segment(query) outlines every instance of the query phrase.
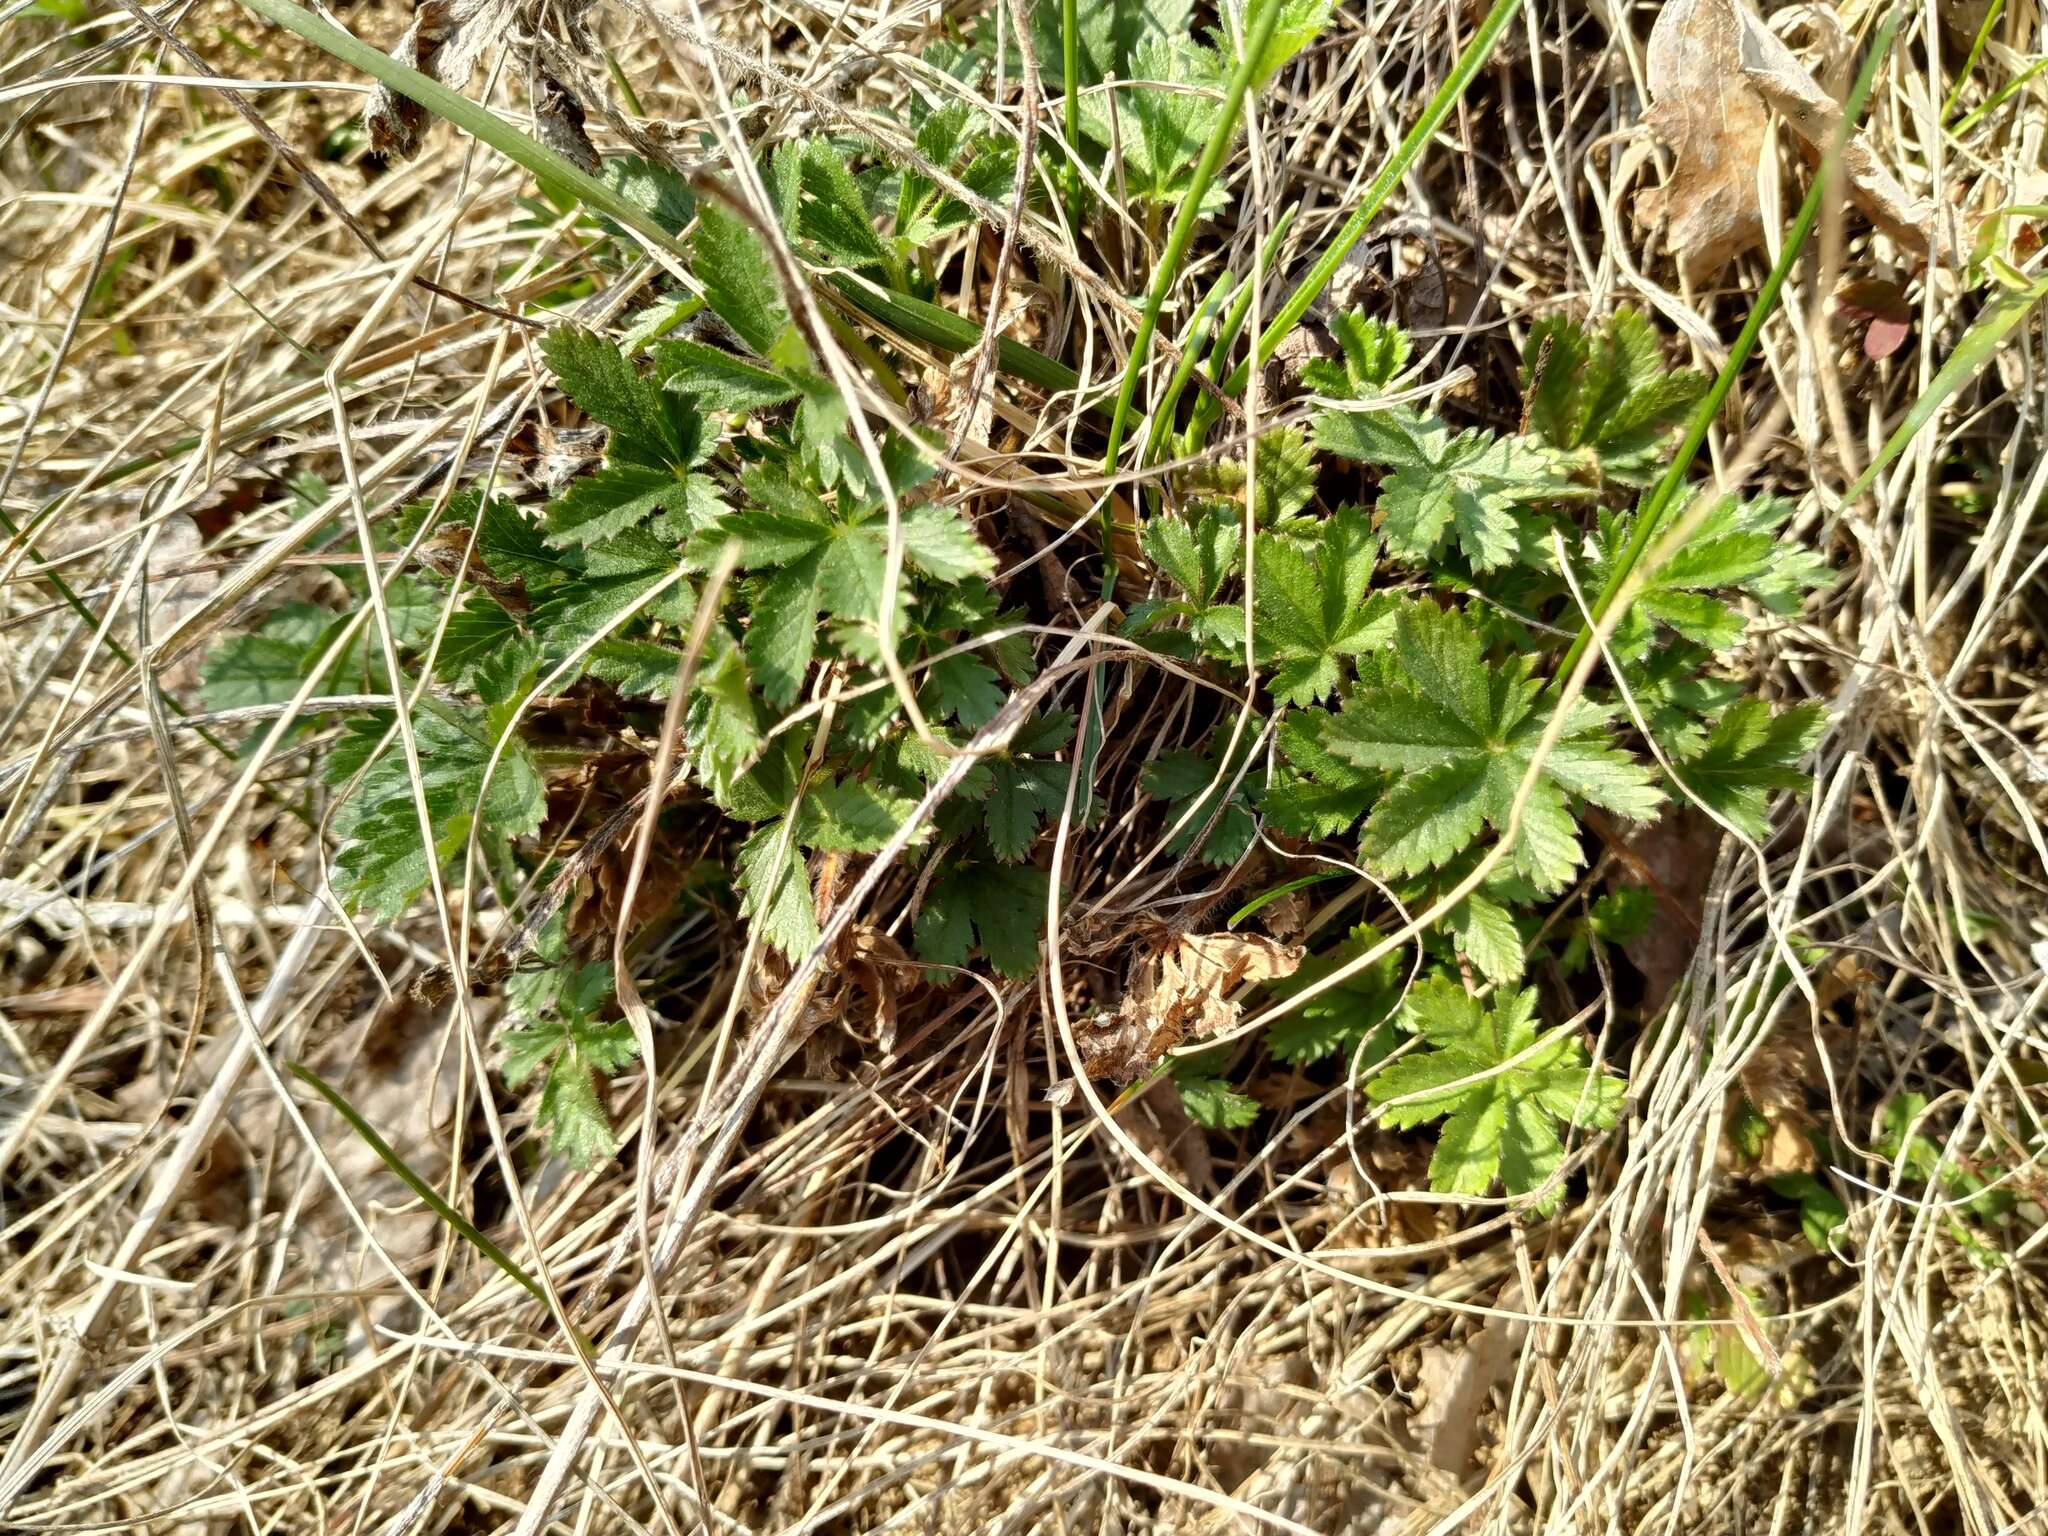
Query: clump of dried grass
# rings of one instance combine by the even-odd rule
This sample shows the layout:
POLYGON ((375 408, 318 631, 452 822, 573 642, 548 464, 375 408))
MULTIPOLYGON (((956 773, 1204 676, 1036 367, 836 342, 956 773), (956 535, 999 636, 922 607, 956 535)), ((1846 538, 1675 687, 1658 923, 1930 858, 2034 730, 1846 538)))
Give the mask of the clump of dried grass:
MULTIPOLYGON (((1073 1090, 1071 1020, 1116 992, 1136 922, 1208 912, 1226 892, 1164 857, 1131 789, 1141 762, 1189 733, 1193 693, 1106 652, 1091 673, 1113 727, 1095 788, 1112 814, 1063 834, 1072 903, 1054 966, 1031 982, 877 998, 835 974, 809 999, 809 1045, 774 1078, 727 1165, 691 1167, 749 1055, 721 1000, 744 982, 734 935, 702 920, 659 936, 635 964, 660 1027, 655 1081, 626 1095, 627 1156, 585 1176, 518 1165, 480 1067, 491 1005, 423 1004, 411 984, 450 960, 435 922, 352 934, 325 901, 321 842, 302 810, 308 742, 224 755, 159 702, 190 688, 192 659, 268 594, 320 579, 302 551, 332 509, 294 502, 288 477, 310 467, 341 484, 340 431, 374 506, 446 487, 496 459, 534 406, 531 330, 499 314, 585 274, 573 231, 535 218, 507 166, 434 127, 419 158, 375 172, 313 153, 358 103, 338 84, 255 98, 300 168, 209 87, 145 83, 150 68, 192 70, 117 11, 73 31, 42 22, 6 69, 4 363, 6 553, 0 1008, 0 1518, 20 1529, 536 1530, 551 1515, 594 1529, 1496 1529, 2015 1528, 2046 1505, 2039 1231, 1993 1271, 1972 1265, 1940 1208, 1875 1178, 1855 1188, 1839 1261, 1817 1257, 1741 1174, 1717 1163, 1732 1088, 1798 1109, 1858 1152, 1886 1100, 1925 1093, 1961 1148, 2004 1150, 2008 1182, 2038 1209, 2048 707, 2042 703, 2042 338, 2023 328, 1978 387, 1855 506, 1838 493, 1920 389, 1976 302, 1946 263, 1924 282, 1915 350, 1886 366, 1863 360, 1825 302, 1831 272, 1895 276, 1855 228, 1802 270, 1712 451, 1722 472, 1800 499, 1799 536, 1838 556, 1840 584, 1756 648, 1763 686, 1841 709, 1797 826, 1762 855, 1691 835, 1613 855, 1702 872, 1676 1012, 1628 1047, 1633 1112, 1564 1216, 1531 1230, 1500 1206, 1430 1197, 1414 1147, 1367 1125, 1347 1083, 1295 1094, 1270 1140, 1212 1144, 1154 1093, 1110 1116, 1073 1090), (652 1327, 595 1375, 536 1303, 418 1208, 334 1117, 288 1090, 279 1062, 313 1061, 432 1178, 580 1304, 597 1342, 635 1306, 652 1327), (1752 1399, 1689 1367, 1692 1298, 1728 1275, 1787 1372, 1752 1399), (555 1507, 534 1500, 569 1424, 590 1428, 555 1507), (1834 956, 1820 988, 1781 981, 1794 940, 1834 956), (665 1223, 673 1191, 695 1179, 716 1196, 685 1232, 665 1223), (659 1305, 632 1300, 656 1262, 659 1305)), ((1349 280, 1475 374, 1466 401, 1480 416, 1514 398, 1501 333, 1554 308, 1644 303, 1712 363, 1757 274, 1697 292, 1631 217, 1659 154, 1641 131, 1642 33, 1538 6, 1349 280)), ((1449 56, 1455 12, 1388 7, 1347 14, 1265 102, 1247 151, 1255 200, 1187 275, 1246 269, 1269 209, 1303 198, 1282 264, 1297 269, 1331 232, 1449 56)), ((727 91, 745 57, 754 135, 845 125, 918 73, 931 16, 858 6, 715 17, 727 91)), ((1958 145, 1934 127, 1959 36, 1948 17, 1917 19, 1871 117, 1875 147, 1918 194, 1970 211, 2037 196, 2048 110, 2037 81, 1998 131, 1958 145)), ((716 106, 687 38, 635 11, 596 19, 653 118, 592 128, 691 146, 716 106)), ((214 67, 253 82, 339 75, 223 4, 160 16, 214 67)), ((1048 325, 1104 376, 1130 327, 1123 272, 1066 286, 1048 325)), ((1060 459, 1072 423, 997 409, 1007 451, 1060 459)), ((2010 6, 1982 70, 2011 80, 2041 14, 2010 6)), ((1046 601, 1078 632, 1086 615, 1046 530, 1046 601)), ((349 13, 358 33, 389 44, 406 19, 388 6, 349 13)), ((1789 204, 1791 151, 1763 163, 1768 192, 1789 204)), ((584 306, 599 323, 629 298, 632 273, 584 306)), ((909 887, 885 891, 869 921, 900 924, 909 887)))

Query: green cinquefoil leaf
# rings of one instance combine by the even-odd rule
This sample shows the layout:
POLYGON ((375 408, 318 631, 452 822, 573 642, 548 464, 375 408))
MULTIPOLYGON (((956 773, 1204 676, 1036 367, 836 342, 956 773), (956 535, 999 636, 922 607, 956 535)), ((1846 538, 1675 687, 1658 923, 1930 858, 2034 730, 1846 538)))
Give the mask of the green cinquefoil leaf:
MULTIPOLYGON (((1499 1181, 1511 1196, 1539 1191, 1562 1162, 1564 1150, 1558 1127, 1606 1128, 1614 1124, 1627 1093, 1622 1081, 1593 1070, 1581 1041, 1567 1032, 1540 1043, 1534 991, 1506 991, 1490 1008, 1442 976, 1418 984, 1402 1011, 1402 1023, 1429 1047, 1393 1060, 1366 1085, 1369 1099, 1384 1107, 1385 1123, 1399 1130, 1444 1119, 1430 1169, 1430 1188, 1448 1194, 1484 1195, 1499 1181)), ((1545 1213, 1555 1209, 1563 1191, 1554 1188, 1537 1205, 1545 1213)))
MULTIPOLYGON (((1367 820, 1362 845, 1365 856, 1390 874, 1408 875, 1441 866, 1478 840, 1484 828, 1505 832, 1513 802, 1550 720, 1552 705, 1522 659, 1489 667, 1476 633, 1464 618, 1421 602, 1401 610, 1392 660, 1382 669, 1385 681, 1357 690, 1327 728, 1325 745, 1335 757, 1397 776, 1367 820)), ((1664 800, 1648 770, 1614 744, 1608 728, 1612 711, 1581 700, 1575 703, 1563 735, 1546 757, 1523 815, 1513 860, 1517 870, 1546 891, 1561 887, 1583 860, 1571 804, 1589 803, 1636 821, 1651 820, 1664 800)))

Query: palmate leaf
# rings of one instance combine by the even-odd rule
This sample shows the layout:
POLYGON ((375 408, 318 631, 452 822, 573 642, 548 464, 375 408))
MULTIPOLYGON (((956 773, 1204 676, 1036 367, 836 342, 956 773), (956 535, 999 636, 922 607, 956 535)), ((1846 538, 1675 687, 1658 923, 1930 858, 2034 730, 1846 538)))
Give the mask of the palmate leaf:
MULTIPOLYGON (((820 612, 844 619, 875 621, 879 616, 888 541, 887 515, 879 500, 843 493, 829 505, 816 486, 786 464, 758 466, 742 478, 750 505, 725 517, 703 540, 704 557, 723 540, 736 540, 742 570, 772 570, 754 593, 746 641, 747 658, 763 695, 774 705, 793 702, 816 651, 820 612)), ((957 582, 992 572, 995 562, 955 507, 930 500, 901 509, 899 524, 910 566, 942 581, 957 582)))
POLYGON ((1194 604, 1213 603, 1226 580, 1236 571, 1242 539, 1241 524, 1209 505, 1203 506, 1204 515, 1191 521, 1170 513, 1148 519, 1140 536, 1141 547, 1159 570, 1180 587, 1194 604))
POLYGON ((916 953, 922 959, 939 965, 966 966, 977 947, 999 974, 1015 979, 1029 978, 1037 969, 1050 885, 1049 874, 1033 865, 974 862, 951 865, 933 884, 916 917, 914 927, 916 953))
POLYGON ((1317 359, 1303 365, 1302 384, 1313 393, 1330 399, 1365 399, 1388 386, 1406 365, 1411 351, 1408 335, 1397 327, 1370 317, 1362 307, 1334 317, 1330 329, 1340 348, 1339 359, 1317 359))
POLYGON ((1253 481, 1252 504, 1255 523, 1262 528, 1302 532, 1300 515, 1313 499, 1320 471, 1307 435, 1294 428, 1279 428, 1262 433, 1250 460, 1223 459, 1191 468, 1181 477, 1185 495, 1199 506, 1220 501, 1238 504, 1232 521, 1241 521, 1247 480, 1253 481))
POLYGON ((1809 787, 1810 778, 1798 765, 1817 743, 1826 726, 1826 708, 1816 703, 1796 706, 1775 714, 1764 700, 1747 698, 1735 702, 1714 722, 1699 750, 1676 766, 1682 790, 1753 840, 1762 841, 1770 836, 1769 797, 1773 790, 1799 790, 1809 787))
POLYGON ((1205 864, 1220 868, 1234 864, 1250 846, 1258 828, 1250 799, 1259 777, 1256 767, 1237 772, 1258 737, 1258 725, 1248 721, 1238 739, 1234 762, 1219 775, 1219 756, 1230 741, 1230 726, 1221 726, 1207 752, 1180 750, 1165 752, 1146 764, 1140 779, 1145 791, 1169 802, 1167 824, 1180 826, 1166 844, 1169 854, 1192 854, 1205 864))
POLYGON ((507 1084, 516 1088, 544 1070, 545 1074, 533 1118, 550 1151, 581 1169, 615 1154, 617 1142, 601 1089, 602 1078, 621 1071, 638 1056, 638 1045, 625 1020, 602 1020, 597 1016, 613 994, 612 967, 607 963, 571 964, 558 952, 551 970, 519 977, 508 988, 508 1000, 525 1023, 504 1033, 506 1056, 502 1070, 507 1084))
POLYGON ((888 843, 915 807, 915 801, 859 780, 830 780, 812 785, 792 812, 762 824, 747 839, 737 855, 737 884, 742 894, 741 913, 752 920, 764 940, 793 961, 800 960, 820 938, 806 865, 806 850, 848 853, 873 853, 888 843))
POLYGON ((1447 537, 1453 534, 1475 572, 1496 569, 1515 559, 1523 543, 1515 510, 1519 504, 1586 498, 1595 492, 1573 480, 1551 450, 1528 438, 1500 438, 1476 429, 1454 434, 1446 422, 1403 405, 1385 405, 1368 411, 1327 409, 1316 418, 1315 436, 1318 447, 1392 471, 1382 480, 1379 505, 1388 551, 1414 564, 1428 564, 1447 537))
MULTIPOLYGON (((927 114, 917 129, 915 143, 920 154, 933 165, 953 172, 967 186, 986 197, 994 198, 1013 182, 1015 144, 987 134, 983 117, 965 102, 952 101, 927 114)), ((933 181, 914 168, 906 167, 899 178, 895 211, 895 237, 903 247, 918 249, 946 233, 974 221, 972 208, 942 191, 933 181)))
POLYGON ((431 853, 423 846, 411 783, 397 740, 372 763, 369 755, 390 727, 391 716, 378 714, 351 720, 330 755, 324 773, 330 784, 346 785, 367 762, 368 771, 334 816, 333 829, 342 844, 335 858, 334 881, 337 893, 357 912, 379 919, 396 918, 426 889, 435 860, 445 865, 463 852, 473 820, 481 820, 480 842, 487 867, 501 857, 512 841, 538 831, 545 812, 545 784, 527 747, 516 737, 506 745, 486 791, 482 779, 496 735, 483 711, 436 705, 419 710, 413 721, 419 752, 423 796, 435 837, 431 853))
POLYGON ((1214 606, 1225 585, 1238 573, 1243 545, 1241 510, 1226 503, 1199 502, 1184 516, 1168 513, 1148 518, 1140 534, 1140 546, 1156 569, 1184 593, 1184 598, 1152 599, 1136 604, 1124 628, 1127 635, 1149 635, 1178 619, 1190 625, 1184 641, 1175 634, 1162 634, 1154 644, 1186 654, 1189 646, 1219 655, 1231 649, 1226 636, 1236 636, 1241 650, 1242 618, 1223 613, 1214 606))
POLYGON ((1269 825, 1280 833, 1318 840, 1340 836, 1350 830, 1370 809, 1382 788, 1384 776, 1332 754, 1324 741, 1332 716, 1323 709, 1291 710, 1275 731, 1280 761, 1264 795, 1263 808, 1269 825))
MULTIPOLYGON (((1267 1050, 1277 1061, 1303 1066, 1343 1051, 1348 1057, 1363 1042, 1366 1046, 1361 1065, 1369 1068, 1389 1053, 1395 1040, 1390 1022, 1400 1005, 1405 966, 1403 953, 1397 948, 1346 981, 1293 1007, 1268 1027, 1267 1050)), ((1274 984, 1276 998, 1289 999, 1381 944, 1383 936, 1369 924, 1359 924, 1333 950, 1306 958, 1293 976, 1274 984)))
POLYGON ((1704 395, 1711 381, 1702 371, 1666 369, 1655 330, 1639 312, 1624 306, 1596 333, 1566 316, 1547 317, 1532 326, 1524 352, 1522 375, 1528 430, 1607 480, 1629 485, 1648 485, 1661 471, 1670 434, 1704 395))
MULTIPOLYGON (((1441 866, 1478 840, 1483 828, 1504 832, 1512 805, 1550 719, 1552 705, 1522 657, 1496 667, 1486 664, 1478 636, 1464 618, 1422 602, 1401 610, 1385 682, 1359 689, 1327 728, 1324 745, 1338 758, 1395 775, 1394 783, 1375 804, 1361 840, 1364 856, 1387 873, 1405 876, 1441 866)), ((1581 700, 1544 764, 1522 816, 1514 868, 1544 891, 1560 888, 1583 860, 1570 802, 1587 802, 1635 821, 1650 820, 1664 800, 1647 769, 1614 745, 1607 727, 1612 711, 1581 700)))
MULTIPOLYGON (((1743 503, 1724 497, 1671 556, 1655 567, 1638 566, 1642 583, 1631 607, 1609 645, 1623 659, 1638 660, 1651 651, 1660 625, 1712 650, 1729 650, 1743 640, 1746 624, 1732 602, 1746 595, 1774 614, 1796 614, 1809 591, 1827 585, 1833 577, 1824 559, 1813 551, 1782 540, 1778 533, 1792 512, 1792 504, 1772 497, 1743 503)), ((1634 517, 1602 513, 1588 545, 1589 581, 1595 589, 1606 582, 1634 532, 1634 517)))
POLYGON ((1389 643, 1393 634, 1393 603, 1385 597, 1367 598, 1375 561, 1376 543, 1367 514, 1347 506, 1324 521, 1313 543, 1263 533, 1254 543, 1253 607, 1255 656, 1274 667, 1269 683, 1276 698, 1288 704, 1310 704, 1326 698, 1345 677, 1341 661, 1389 643))
POLYGON ((565 389, 580 408, 612 429, 603 469, 576 482, 550 506, 547 517, 548 536, 558 545, 585 546, 600 543, 640 524, 660 510, 688 516, 691 470, 707 456, 712 440, 691 396, 642 376, 612 341, 568 325, 549 332, 542 349, 565 389))
MULTIPOLYGON (((1612 1127, 1625 1100, 1625 1083, 1593 1070, 1582 1043, 1568 1031, 1539 1046, 1535 991, 1507 991, 1490 1008, 1441 975, 1423 981, 1411 992, 1400 1017, 1404 1027, 1422 1036, 1427 1049, 1404 1055, 1381 1070, 1367 1085, 1368 1098, 1385 1108, 1385 1123, 1398 1130, 1444 1119, 1430 1168, 1430 1187, 1442 1194, 1484 1195, 1499 1181, 1511 1196, 1537 1192, 1563 1162, 1560 1126, 1612 1127)), ((1554 1189, 1537 1204, 1544 1214, 1555 1209, 1563 1191, 1554 1189)))

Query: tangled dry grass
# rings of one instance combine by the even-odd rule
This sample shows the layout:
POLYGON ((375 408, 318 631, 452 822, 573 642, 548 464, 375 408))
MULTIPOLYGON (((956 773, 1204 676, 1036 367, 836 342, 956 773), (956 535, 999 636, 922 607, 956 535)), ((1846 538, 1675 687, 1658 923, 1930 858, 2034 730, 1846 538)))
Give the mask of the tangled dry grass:
MULTIPOLYGON (((307 469, 381 510, 480 473, 549 421, 532 324, 542 298, 603 322, 647 273, 603 274, 518 170, 438 124, 415 160, 375 164, 338 136, 363 102, 344 70, 222 0, 100 11, 10 5, 0 161, 0 506, 11 523, 0 572, 0 968, 0 1524, 31 1531, 1232 1530, 2021 1531, 2048 1512, 2048 1312, 2039 1218, 2048 977, 2048 693, 2039 683, 2047 627, 2048 355, 2030 322, 1862 499, 1840 494, 1929 383, 1984 299, 1963 277, 1953 233, 1997 206, 2043 202, 2048 81, 2036 75, 1966 139, 1938 126, 1983 6, 1914 7, 1870 115, 1876 152, 1951 234, 1916 287, 1909 348, 1875 362, 1830 298, 1840 278, 1908 278, 1898 247, 1848 219, 1801 266, 1709 448, 1719 477, 1797 499, 1795 536, 1832 557, 1840 581, 1752 647, 1754 678, 1772 697, 1825 699, 1836 716, 1789 832, 1759 852, 1686 822, 1606 856, 1683 894, 1698 925, 1634 950, 1593 1027, 1633 1085, 1628 1115, 1556 1220, 1427 1192, 1424 1149, 1372 1125, 1351 1082, 1281 1082, 1274 1131, 1212 1139, 1156 1091, 1112 1114, 1074 1082, 1074 1018, 1118 993, 1164 917, 1185 925, 1230 894, 1167 857, 1137 769, 1190 732, 1195 686, 1099 640, 1053 524, 1011 540, 1075 665, 1057 685, 1106 709, 1100 823, 1061 827, 1066 918, 1035 981, 939 989, 890 970, 912 878, 883 881, 852 953, 819 984, 802 1053, 766 1061, 748 1034, 742 936, 707 908, 661 928, 632 960, 656 1034, 656 1071, 624 1085, 622 1160, 579 1175, 528 1157, 516 1101, 487 1075, 495 998, 415 989, 452 960, 441 920, 352 932, 327 899, 312 737, 261 748, 276 710, 216 721, 175 712, 211 639, 323 576, 307 543, 347 506, 294 493, 307 469), (1850 1220, 1826 1257, 1723 1147, 1732 1089, 1849 1150, 1850 1220), (1948 1202, 1871 1157, 1880 1107, 1911 1091, 2031 1218, 2002 1230, 2003 1263, 1976 1261, 1948 1202), (436 1218, 282 1064, 312 1062, 431 1179, 585 1314, 598 1351, 629 1321, 637 1346, 594 1357, 436 1218), (1766 1391, 1733 1391, 1711 1365, 1731 1337, 1776 1366, 1766 1391), (1676 984, 1677 1009, 1659 1030, 1615 1021, 1676 984), (773 1079, 711 1157, 747 1071, 773 1079), (1744 1299, 1703 1325, 1696 1303, 1718 1277, 1744 1299), (1792 944, 1829 957, 1816 985, 1784 961, 1792 944)), ((1638 303, 1713 368, 1759 283, 1757 255, 1697 288, 1635 214, 1669 163, 1642 127, 1649 8, 1531 6, 1344 280, 1423 337, 1475 420, 1515 399, 1513 339, 1533 316, 1638 303)), ((752 139, 854 123, 901 88, 957 14, 858 1, 719 10, 697 27, 633 4, 589 16, 639 105, 579 61, 597 141, 701 155, 718 94, 743 88, 752 139)), ((1234 169, 1242 194, 1197 249, 1186 291, 1250 260, 1276 209, 1300 199, 1280 269, 1310 261, 1441 76, 1471 18, 1457 5, 1357 5, 1263 99, 1234 169)), ((1120 365, 1147 231, 1133 230, 1129 270, 1077 275, 1034 257, 1033 318, 1098 380, 1120 365)), ((1058 491, 1086 481, 1074 420, 999 403, 974 431, 1058 491)), ((2021 77, 2044 43, 2036 1, 2002 7, 1964 108, 2021 77)), ((1766 230, 1785 227, 1806 169, 1795 140, 1772 138, 1760 166, 1766 230)), ((408 17, 372 0, 340 19, 387 47, 408 17)), ((525 82, 503 67, 474 87, 517 115, 525 82)), ((1848 0, 1837 30, 1862 38, 1883 6, 1848 0)), ((1363 894, 1345 891, 1297 921, 1324 926, 1363 894)), ((1007 498, 962 484, 984 517, 1007 498)))

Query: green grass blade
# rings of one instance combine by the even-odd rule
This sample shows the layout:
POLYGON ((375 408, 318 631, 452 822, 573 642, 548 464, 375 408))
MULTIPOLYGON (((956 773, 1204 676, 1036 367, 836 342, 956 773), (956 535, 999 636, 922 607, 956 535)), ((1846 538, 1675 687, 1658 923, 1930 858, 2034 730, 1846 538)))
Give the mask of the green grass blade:
POLYGON ((1242 393, 1253 367, 1265 364, 1318 298, 1386 200, 1491 55, 1505 29, 1519 7, 1520 0, 1497 0, 1420 116, 1368 188, 1362 200, 1307 275, 1281 307, 1259 339, 1254 355, 1239 366, 1223 386, 1226 394, 1242 393))
POLYGON ((313 1089, 341 1116, 389 1169, 405 1183, 430 1209, 499 1269, 529 1292, 547 1310, 549 1306, 547 1296, 537 1282, 490 1238, 452 1207, 391 1148, 345 1097, 310 1069, 292 1062, 287 1070, 313 1089))
POLYGON ((1267 905, 1289 894, 1309 886, 1345 877, 1351 872, 1347 870, 1326 869, 1287 881, 1260 894, 1231 914, 1225 927, 1232 930, 1267 905))
MULTIPOLYGON (((1165 298, 1177 279, 1199 217, 1201 205, 1235 136, 1246 95, 1279 21, 1283 0, 1266 0, 1228 82, 1223 106, 1204 149, 1170 231, 1167 245, 1154 275, 1111 416, 1103 473, 1114 475, 1137 382, 1144 369, 1165 298)), ((1113 602, 1119 565, 1114 549, 1113 498, 1105 492, 1101 517, 1100 542, 1103 561, 1103 600, 1113 602)))
MULTIPOLYGON (((394 59, 289 0, 239 0, 246 8, 323 49, 338 60, 375 79, 507 156, 534 176, 569 193, 679 260, 687 257, 683 246, 644 210, 480 104, 394 59)), ((887 304, 904 334, 959 353, 979 345, 982 333, 973 323, 904 295, 891 293, 887 304)), ((1048 389, 1071 389, 1079 377, 1058 363, 1004 338, 998 345, 998 362, 1005 371, 1048 389)), ((868 293, 848 293, 855 303, 875 314, 868 293)))
POLYGON ((652 244, 679 258, 685 255, 680 245, 651 215, 569 161, 462 94, 405 65, 289 0, 238 0, 246 9, 316 45, 334 58, 375 79, 515 161, 530 173, 573 194, 579 201, 602 212, 652 244))
MULTIPOLYGON (((1283 0, 1265 0, 1227 85, 1224 102, 1175 218, 1160 263, 1156 267, 1113 410, 1103 465, 1104 475, 1114 474, 1138 380, 1143 372, 1166 295, 1176 283, 1206 195, 1234 138, 1247 92, 1279 20, 1283 0)), ((1114 558, 1105 531, 1104 556, 1113 565, 1114 558)))
MULTIPOLYGON (((1274 265, 1279 247, 1300 211, 1300 203, 1293 204, 1281 215, 1261 246, 1253 276, 1235 294, 1216 334, 1205 365, 1208 378, 1222 390, 1226 360, 1247 320, 1256 289, 1265 282, 1274 265)), ((1223 411, 1217 394, 1205 392, 1197 396, 1183 441, 1182 453, 1191 455, 1206 446, 1208 437, 1223 411)))
POLYGON ((2030 81, 2048 69, 2048 57, 2037 60, 1993 94, 1989 99, 1955 124, 1952 131, 1958 138, 1965 137, 1990 115, 1997 111, 2024 89, 2030 81))
POLYGON ((1194 371, 1198 357, 1209 335, 1210 326, 1232 283, 1232 275, 1226 270, 1218 278, 1200 304, 1188 331, 1181 340, 1182 354, 1150 421, 1140 459, 1141 465, 1154 462, 1161 442, 1169 430, 1179 399, 1194 371))
POLYGON ((1972 44, 1938 115, 1941 123, 1948 123, 1954 111, 1961 93, 1973 73, 1991 32, 2004 11, 2006 0, 1992 0, 1976 32, 1972 44))
MULTIPOLYGON (((956 355, 970 352, 981 344, 984 330, 964 317, 906 294, 880 288, 839 274, 826 279, 830 288, 870 318, 908 338, 956 355)), ((1063 391, 1078 388, 1080 376, 1060 362, 1003 336, 997 343, 998 361, 1004 372, 1048 390, 1063 391)))
POLYGON ((1061 0, 1062 77, 1063 81, 1062 118, 1067 151, 1071 159, 1068 169, 1068 186, 1070 215, 1078 236, 1085 196, 1080 165, 1081 146, 1079 104, 1079 25, 1078 0, 1061 0))

